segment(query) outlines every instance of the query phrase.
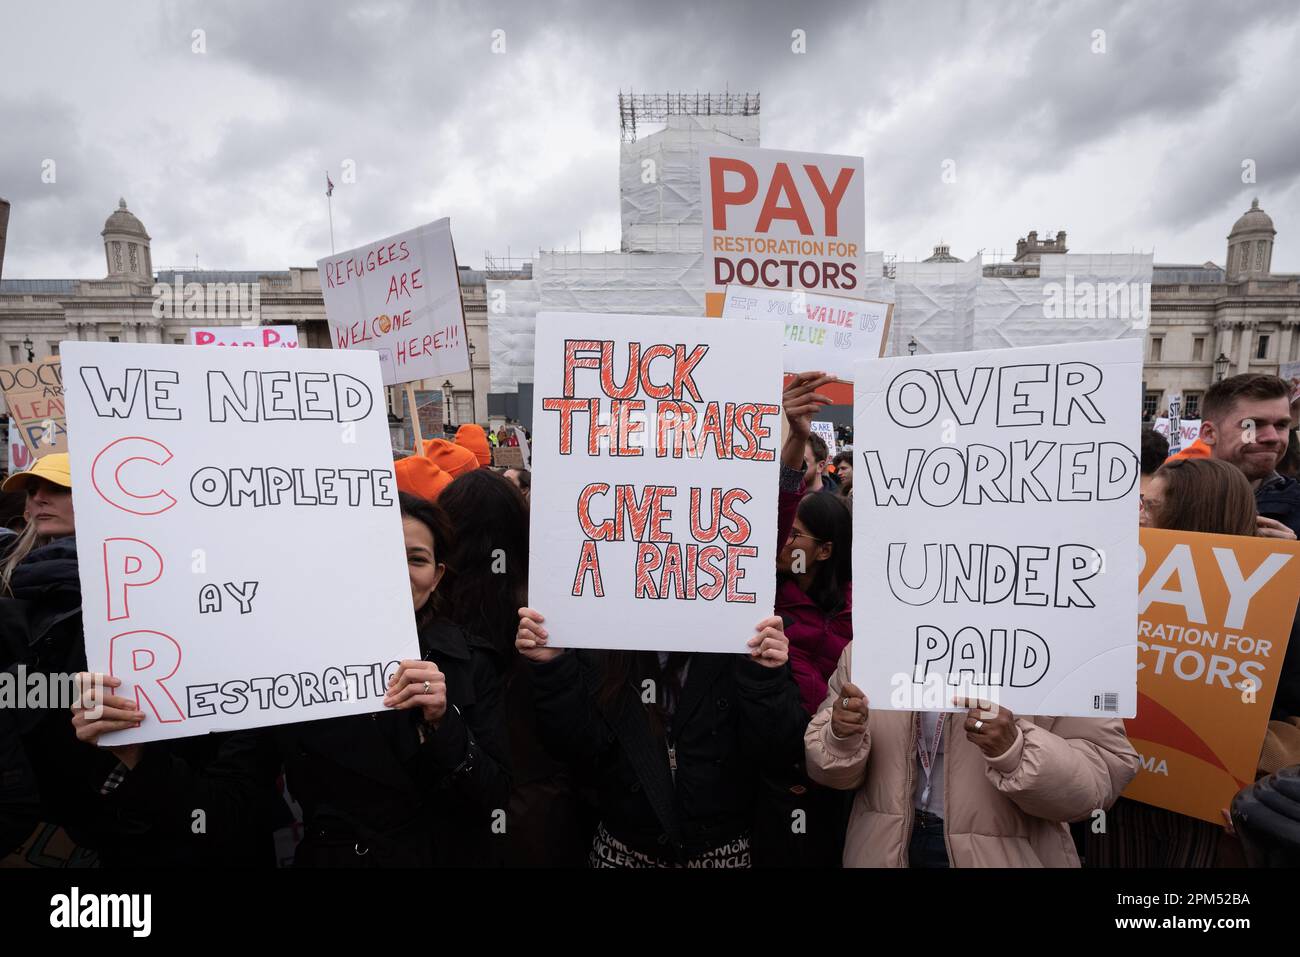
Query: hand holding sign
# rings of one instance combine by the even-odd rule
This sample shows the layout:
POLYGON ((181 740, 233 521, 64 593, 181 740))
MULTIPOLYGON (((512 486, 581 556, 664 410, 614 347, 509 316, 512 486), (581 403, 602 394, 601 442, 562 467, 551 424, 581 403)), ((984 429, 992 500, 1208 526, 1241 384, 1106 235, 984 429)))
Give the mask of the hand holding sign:
POLYGON ((848 738, 862 734, 866 730, 869 713, 868 701, 864 693, 852 682, 843 685, 841 696, 836 699, 832 706, 831 727, 832 733, 841 738, 848 738))
POLYGON ((751 648, 750 655, 761 666, 774 669, 783 666, 788 658, 788 640, 783 631, 783 623, 780 617, 773 616, 761 621, 757 627, 757 634, 746 643, 751 648))
POLYGON ((385 706, 401 710, 418 707, 422 710, 423 720, 436 730, 446 713, 447 706, 446 678, 433 662, 418 660, 403 660, 389 682, 387 693, 383 702, 385 706))
POLYGON ((1257 532, 1258 537, 1273 538, 1288 541, 1296 541, 1296 535, 1291 529, 1274 519, 1263 516, 1256 516, 1257 532))
POLYGON ((958 697, 954 699, 954 706, 970 709, 964 723, 967 739, 977 746, 989 758, 997 758, 1007 753, 1015 742, 1017 731, 1014 714, 1008 709, 987 701, 969 698, 958 697))
MULTIPOLYGON (((110 675, 84 672, 77 675, 78 688, 82 689, 77 702, 71 709, 73 713, 72 723, 78 740, 96 746, 101 736, 110 732, 139 727, 146 716, 144 712, 138 709, 133 699, 103 693, 105 688, 119 688, 123 681, 110 675)), ((110 752, 129 768, 133 769, 142 757, 142 745, 126 745, 109 748, 110 752)))
POLYGON ((515 645, 520 654, 527 659, 536 663, 550 662, 563 653, 563 649, 546 648, 548 634, 541 624, 544 619, 540 613, 530 608, 519 608, 520 622, 515 645))

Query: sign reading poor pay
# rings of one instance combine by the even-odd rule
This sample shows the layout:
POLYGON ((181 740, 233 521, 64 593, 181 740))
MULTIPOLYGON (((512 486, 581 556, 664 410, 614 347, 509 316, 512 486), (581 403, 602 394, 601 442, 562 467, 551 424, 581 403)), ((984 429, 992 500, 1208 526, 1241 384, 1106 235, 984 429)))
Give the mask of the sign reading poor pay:
POLYGON ((759 621, 770 615, 774 600, 781 391, 780 325, 664 317, 543 314, 537 320, 529 592, 530 605, 544 614, 552 646, 673 651, 743 652, 759 621))
POLYGON ((63 353, 71 442, 70 448, 87 659, 90 669, 121 678, 120 693, 147 715, 140 728, 114 733, 111 744, 145 741, 376 711, 399 660, 419 656, 405 562, 385 410, 375 356, 363 353, 293 350, 179 348, 161 345, 66 342, 63 353))
POLYGON ((854 565, 855 600, 872 615, 855 617, 853 678, 875 709, 951 710, 954 695, 991 699, 1021 715, 1133 717, 1136 700, 1137 500, 1141 339, 1117 341, 862 361, 855 372, 854 565))

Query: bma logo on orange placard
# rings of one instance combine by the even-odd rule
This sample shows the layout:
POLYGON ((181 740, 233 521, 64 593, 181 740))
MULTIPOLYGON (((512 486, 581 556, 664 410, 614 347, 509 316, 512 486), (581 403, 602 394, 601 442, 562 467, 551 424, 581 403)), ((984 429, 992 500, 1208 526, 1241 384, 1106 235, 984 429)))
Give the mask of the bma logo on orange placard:
POLYGON ((1141 771, 1123 794, 1130 798, 1219 824, 1233 794, 1253 781, 1300 593, 1300 543, 1258 538, 1143 529, 1140 534, 1137 717, 1125 722, 1129 738, 1142 757, 1141 771))

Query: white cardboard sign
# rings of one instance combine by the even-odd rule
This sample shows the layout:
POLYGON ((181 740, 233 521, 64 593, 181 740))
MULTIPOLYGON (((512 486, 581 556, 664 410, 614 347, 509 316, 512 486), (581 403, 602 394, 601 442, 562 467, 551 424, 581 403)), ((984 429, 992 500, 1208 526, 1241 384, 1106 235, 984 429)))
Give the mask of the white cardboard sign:
POLYGON ((837 451, 837 447, 834 424, 829 421, 813 421, 811 424, 811 432, 820 436, 826 444, 828 451, 828 457, 833 458, 837 451))
POLYGON ((533 428, 529 600, 543 615, 555 647, 744 653, 757 623, 771 614, 775 589, 776 531, 781 402, 780 326, 670 317, 541 313, 537 319, 533 428))
MULTIPOLYGON (((700 148, 704 246, 709 294, 720 298, 729 284, 824 292, 851 297, 859 295, 865 281, 865 212, 864 159, 856 157, 743 147, 709 146, 700 148)), ((709 315, 720 315, 709 302, 709 315)))
POLYGON ((830 373, 845 381, 851 381, 854 363, 859 359, 883 356, 893 307, 888 303, 850 299, 801 291, 783 291, 733 285, 727 287, 722 316, 728 319, 779 321, 783 323, 783 367, 788 374, 814 370, 830 373))
POLYGON ((950 710, 954 694, 991 698, 1019 715, 1133 717, 1136 705, 1137 537, 1141 339, 870 360, 859 363, 855 376, 854 517, 854 599, 868 614, 855 616, 853 678, 875 709, 950 710))
POLYGON ((322 291, 334 349, 377 351, 385 385, 400 384, 469 370, 470 364, 457 267, 448 218, 317 261, 322 291))
POLYGON ((274 348, 297 348, 299 344, 297 327, 293 325, 274 325, 253 327, 229 326, 198 328, 190 328, 188 335, 188 343, 192 345, 201 345, 274 348))
POLYGON ((71 442, 70 448, 87 658, 91 670, 115 675, 124 682, 117 693, 134 699, 147 716, 140 728, 111 735, 114 745, 377 711, 398 660, 419 657, 385 410, 376 360, 370 355, 322 350, 182 349, 160 344, 62 343, 71 442))

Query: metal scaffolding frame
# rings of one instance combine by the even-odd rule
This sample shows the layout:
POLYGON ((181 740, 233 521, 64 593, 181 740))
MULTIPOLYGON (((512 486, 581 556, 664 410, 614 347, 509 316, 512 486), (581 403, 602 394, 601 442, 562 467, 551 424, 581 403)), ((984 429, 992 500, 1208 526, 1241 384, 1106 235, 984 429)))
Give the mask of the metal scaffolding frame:
POLYGON ((625 142, 636 142, 639 122, 663 123, 671 115, 740 115, 747 116, 758 115, 760 111, 760 93, 732 93, 728 91, 720 93, 666 93, 638 94, 620 91, 618 96, 620 117, 621 138, 625 142))

